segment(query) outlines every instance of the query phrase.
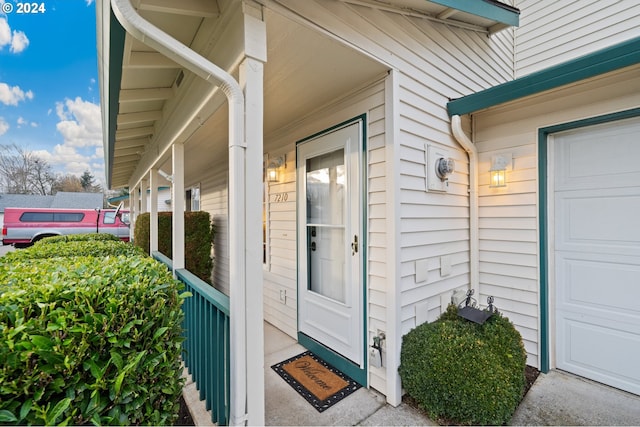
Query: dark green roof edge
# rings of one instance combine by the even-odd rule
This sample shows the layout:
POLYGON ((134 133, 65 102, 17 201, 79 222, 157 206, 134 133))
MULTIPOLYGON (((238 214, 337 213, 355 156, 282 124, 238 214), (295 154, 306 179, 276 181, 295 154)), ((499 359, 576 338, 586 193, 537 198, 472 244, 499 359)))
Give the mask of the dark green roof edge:
POLYGON ((107 186, 110 188, 112 183, 112 174, 117 118, 119 110, 119 95, 121 84, 124 47, 126 32, 111 10, 109 36, 110 34, 109 50, 109 80, 108 84, 109 98, 109 111, 107 135, 107 146, 105 147, 105 155, 107 160, 105 173, 107 186))
MULTIPOLYGON (((130 198, 130 194, 125 194, 127 195, 123 195, 117 196, 107 199, 108 202, 111 203, 127 200, 130 198)), ((162 190, 166 190, 171 188, 168 186, 159 186, 157 190, 159 191, 162 190)), ((147 189, 146 193, 150 194, 150 189, 147 189)))
POLYGON ((467 114, 548 90, 576 82, 640 63, 640 36, 629 40, 537 72, 515 80, 451 101, 447 105, 447 109, 450 116, 467 114))
POLYGON ((493 0, 428 0, 433 3, 492 20, 511 26, 519 26, 519 17, 520 11, 516 8, 510 6, 493 0))

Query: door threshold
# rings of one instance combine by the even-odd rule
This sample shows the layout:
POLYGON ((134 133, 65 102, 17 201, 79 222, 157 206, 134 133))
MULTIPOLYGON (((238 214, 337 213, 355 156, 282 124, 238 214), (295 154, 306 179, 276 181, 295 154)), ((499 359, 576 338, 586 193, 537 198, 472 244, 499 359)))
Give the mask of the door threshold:
POLYGON ((368 387, 367 380, 366 363, 362 368, 350 360, 330 349, 302 332, 298 332, 298 343, 315 354, 329 364, 351 378, 356 382, 364 387, 368 387))

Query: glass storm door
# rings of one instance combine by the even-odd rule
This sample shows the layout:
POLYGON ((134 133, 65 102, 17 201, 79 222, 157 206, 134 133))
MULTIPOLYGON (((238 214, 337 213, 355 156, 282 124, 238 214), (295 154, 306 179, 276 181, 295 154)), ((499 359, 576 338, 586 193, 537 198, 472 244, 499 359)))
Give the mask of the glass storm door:
POLYGON ((361 233, 362 199, 360 174, 362 121, 357 121, 301 143, 297 146, 298 224, 298 282, 299 292, 298 317, 299 331, 359 366, 363 365, 362 262, 361 233))

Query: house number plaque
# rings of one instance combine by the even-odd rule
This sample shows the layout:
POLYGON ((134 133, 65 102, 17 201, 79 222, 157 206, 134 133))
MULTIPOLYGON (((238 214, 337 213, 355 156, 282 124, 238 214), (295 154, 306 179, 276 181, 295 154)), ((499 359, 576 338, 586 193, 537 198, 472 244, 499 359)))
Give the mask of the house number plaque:
POLYGON ((274 194, 273 202, 278 203, 282 203, 287 201, 288 199, 288 193, 278 193, 274 194))

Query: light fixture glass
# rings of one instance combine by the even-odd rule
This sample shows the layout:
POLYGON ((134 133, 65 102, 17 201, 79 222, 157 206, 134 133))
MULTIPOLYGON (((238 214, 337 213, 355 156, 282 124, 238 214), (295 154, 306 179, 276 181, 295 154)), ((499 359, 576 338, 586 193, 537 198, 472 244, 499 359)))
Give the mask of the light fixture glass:
POLYGON ((490 176, 490 180, 489 187, 492 188, 506 187, 506 173, 507 167, 510 161, 512 161, 512 156, 507 157, 502 155, 496 155, 491 158, 491 167, 489 172, 490 176))
POLYGON ((491 170, 490 173, 490 181, 491 179, 490 186, 491 188, 504 187, 506 187, 506 172, 505 168, 500 170, 491 170))
POLYGON ((285 164, 285 160, 284 156, 280 156, 270 160, 267 169, 267 181, 271 183, 279 182, 280 178, 280 168, 285 164))

